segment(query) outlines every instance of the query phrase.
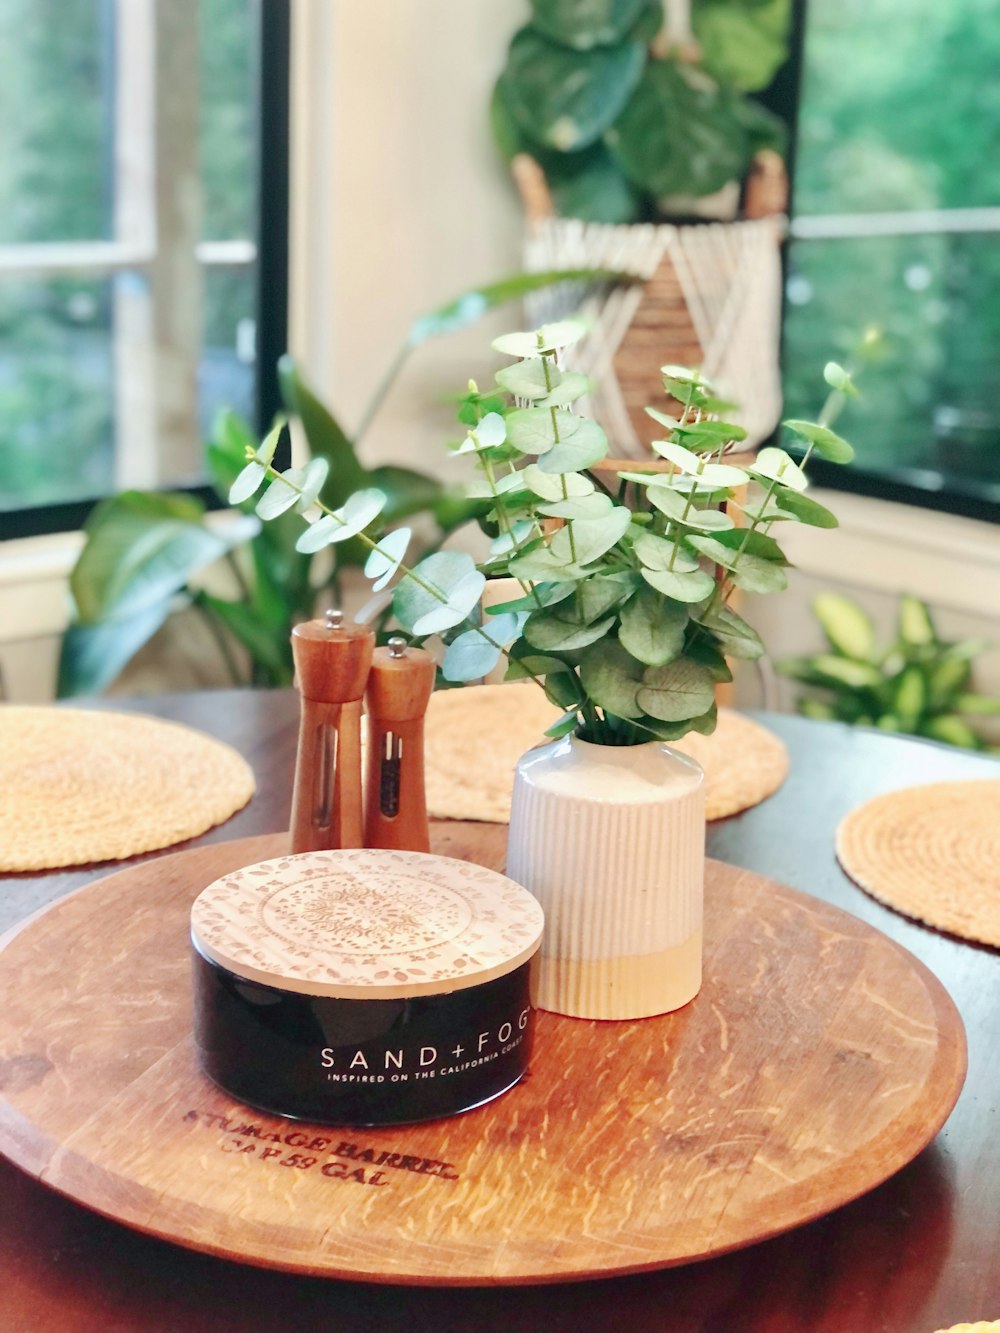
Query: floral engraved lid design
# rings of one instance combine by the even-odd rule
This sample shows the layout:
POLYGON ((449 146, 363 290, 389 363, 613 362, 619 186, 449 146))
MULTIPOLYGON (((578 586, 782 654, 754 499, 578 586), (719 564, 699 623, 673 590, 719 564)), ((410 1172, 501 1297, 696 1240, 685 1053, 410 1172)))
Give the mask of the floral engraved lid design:
POLYGON ((415 852, 352 849, 287 855, 252 865, 222 877, 201 892, 191 910, 192 944, 207 959, 242 977, 284 990, 349 999, 374 999, 445 993, 478 985, 514 970, 532 956, 541 943, 543 912, 533 896, 500 873, 463 861, 415 852))

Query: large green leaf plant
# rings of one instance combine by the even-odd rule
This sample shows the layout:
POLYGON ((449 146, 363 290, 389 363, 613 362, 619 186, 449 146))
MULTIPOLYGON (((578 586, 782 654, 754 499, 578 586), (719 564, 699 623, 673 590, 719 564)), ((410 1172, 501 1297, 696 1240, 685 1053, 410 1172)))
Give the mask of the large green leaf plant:
MULTIPOLYGON (((292 681, 290 634, 293 624, 310 617, 327 586, 338 601, 341 574, 366 562, 369 553, 359 540, 347 540, 319 556, 297 546, 301 524, 291 512, 269 515, 274 521, 261 525, 250 496, 232 500, 242 517, 220 524, 193 495, 128 491, 99 503, 85 525, 85 544, 69 580, 75 613, 62 642, 57 689, 61 697, 97 693, 111 684, 130 660, 175 610, 194 607, 204 618, 236 684, 283 685, 292 681), (202 571, 221 559, 228 561, 239 592, 235 597, 220 597, 203 588, 202 571)), ((567 281, 630 280, 621 276, 587 269, 515 275, 475 289, 415 320, 352 438, 315 394, 294 362, 285 357, 279 371, 287 417, 300 422, 311 458, 304 472, 295 471, 306 493, 320 485, 333 509, 359 490, 377 488, 385 498, 380 521, 391 524, 420 513, 426 546, 433 548, 483 508, 427 474, 393 464, 367 468, 357 447, 408 355, 430 337, 465 327, 493 308, 536 289, 567 281)), ((234 414, 223 413, 206 450, 206 468, 215 493, 225 502, 249 452, 257 452, 257 438, 234 414)), ((277 423, 259 453, 271 462, 284 420, 277 423)))
POLYGON ((310 477, 273 469, 268 446, 250 454, 232 493, 240 501, 267 483, 256 509, 264 520, 297 509, 308 521, 297 544, 300 552, 357 539, 370 553, 364 570, 380 590, 396 579, 392 611, 416 642, 437 639, 443 644, 442 673, 454 684, 482 678, 506 655, 508 679, 532 678, 564 712, 549 735, 575 732, 594 742, 613 745, 676 739, 691 730, 710 732, 716 723, 715 684, 731 678, 727 657, 753 659, 764 651, 758 635, 728 604, 735 588, 764 594, 785 588, 787 563, 773 532, 783 521, 835 527, 835 516, 807 495, 804 464, 814 451, 834 462, 849 462, 852 448, 828 425, 852 384, 843 369, 831 363, 825 373, 832 390, 820 421, 785 423, 804 446, 801 464, 780 448, 764 448, 744 467, 725 461, 726 452, 745 435, 738 425, 719 419, 729 409, 698 374, 676 367, 663 367, 664 389, 682 408, 675 418, 649 408, 665 435, 654 447, 665 469, 629 469, 610 474, 590 471, 608 454, 608 438, 594 421, 573 411, 573 403, 589 389, 585 376, 561 368, 558 353, 586 331, 580 321, 568 320, 533 331, 503 335, 492 346, 514 361, 496 374, 496 386, 483 395, 472 381, 459 411, 467 433, 456 449, 476 466, 477 478, 467 496, 488 506, 484 521, 492 535, 488 554, 479 564, 467 553, 444 549, 407 564, 408 528, 395 526, 376 538, 369 525, 387 510, 386 494, 367 486, 336 507, 320 499, 310 477), (482 612, 481 595, 488 577, 513 578, 520 594, 482 612))
POLYGON ((1000 717, 1000 699, 976 692, 971 685, 973 660, 990 645, 981 640, 946 641, 940 637, 927 605, 909 594, 900 599, 895 640, 880 648, 872 619, 853 600, 837 593, 823 593, 813 600, 813 610, 828 643, 825 652, 781 660, 775 665, 778 672, 808 687, 797 700, 798 710, 806 716, 923 737, 969 749, 998 751, 977 728, 987 717, 1000 717))
POLYGON ((531 0, 531 18, 511 40, 505 66, 492 93, 491 120, 496 143, 508 158, 526 151, 543 165, 559 214, 595 221, 625 223, 677 210, 679 202, 715 194, 731 181, 741 181, 760 147, 783 148, 784 125, 749 94, 765 89, 787 56, 791 0, 691 0, 691 25, 700 58, 692 60, 692 49, 671 48, 664 37, 664 0, 531 0))

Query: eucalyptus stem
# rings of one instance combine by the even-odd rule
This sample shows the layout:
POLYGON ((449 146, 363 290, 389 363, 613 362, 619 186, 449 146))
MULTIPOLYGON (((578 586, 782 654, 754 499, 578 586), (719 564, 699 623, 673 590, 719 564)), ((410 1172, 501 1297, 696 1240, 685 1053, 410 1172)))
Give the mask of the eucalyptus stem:
MULTIPOLYGON (((418 586, 443 605, 448 606, 448 598, 438 589, 415 573, 413 569, 400 562, 396 567, 403 576, 409 578, 418 586)), ((508 661, 512 661, 508 650, 485 631, 481 625, 466 617, 460 623, 466 625, 502 654, 508 661)), ((301 496, 303 492, 301 488, 275 469, 270 463, 265 466, 265 474, 273 479, 277 479, 301 496)), ((382 550, 379 544, 362 531, 354 534, 363 545, 387 559, 392 559, 392 555, 382 550)), ((342 519, 317 497, 313 502, 326 516, 334 518, 342 526, 347 526, 342 519)), ((537 675, 525 667, 525 674, 544 690, 544 681, 537 675)), ((252 460, 255 452, 248 446, 247 457, 252 460)))

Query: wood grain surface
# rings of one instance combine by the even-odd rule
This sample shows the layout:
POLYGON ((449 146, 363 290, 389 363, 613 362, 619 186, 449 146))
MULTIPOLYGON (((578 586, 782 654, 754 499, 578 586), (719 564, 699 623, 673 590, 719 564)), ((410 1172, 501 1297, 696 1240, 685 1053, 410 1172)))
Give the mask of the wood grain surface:
MULTIPOLYGON (((286 849, 283 835, 209 846, 140 863, 70 896, 7 937, 0 959, 0 1148, 24 1170, 87 1206, 140 1230, 215 1254, 304 1273, 439 1285, 540 1283, 636 1272, 724 1253, 820 1216, 870 1189, 907 1164, 934 1136, 955 1103, 966 1069, 962 1023, 940 983, 904 949, 840 910, 752 874, 711 861, 707 881, 705 986, 695 1003, 676 1014, 641 1022, 604 1024, 541 1015, 532 1073, 524 1083, 488 1107, 445 1121, 405 1128, 353 1130, 300 1125, 244 1109, 211 1085, 197 1069, 190 1037, 187 918, 195 893, 221 873, 286 849)), ((501 866, 504 828, 450 823, 435 829, 434 851, 501 866)))

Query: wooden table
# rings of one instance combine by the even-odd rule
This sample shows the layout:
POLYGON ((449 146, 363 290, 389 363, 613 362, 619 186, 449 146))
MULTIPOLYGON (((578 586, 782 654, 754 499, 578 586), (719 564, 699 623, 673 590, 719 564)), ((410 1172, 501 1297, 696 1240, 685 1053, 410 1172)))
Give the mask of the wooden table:
MULTIPOLYGON (((665 1333, 928 1333, 956 1322, 1000 1317, 1000 962, 995 951, 940 936, 886 910, 851 885, 834 861, 833 832, 843 813, 872 795, 916 782, 998 776, 998 762, 939 747, 800 719, 771 716, 762 719, 787 741, 792 755, 791 775, 780 792, 759 808, 710 827, 709 853, 823 897, 879 927, 923 960, 946 985, 964 1018, 969 1040, 969 1077, 957 1107, 939 1138, 908 1167, 878 1189, 826 1218, 771 1241, 707 1263, 629 1278, 550 1287, 448 1290, 384 1287, 304 1278, 227 1263, 135 1234, 56 1196, 4 1162, 0 1165, 0 1328, 15 1333, 282 1333, 290 1329, 391 1330, 650 1330, 665 1333)), ((297 713, 295 694, 235 691, 162 697, 112 705, 190 723, 235 745, 255 767, 260 790, 249 808, 198 842, 217 841, 280 828, 288 823, 297 713)), ((8 877, 0 882, 0 931, 51 900, 107 872, 102 870, 8 877)))

